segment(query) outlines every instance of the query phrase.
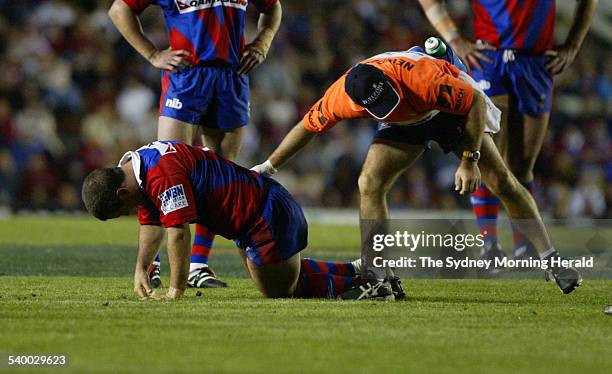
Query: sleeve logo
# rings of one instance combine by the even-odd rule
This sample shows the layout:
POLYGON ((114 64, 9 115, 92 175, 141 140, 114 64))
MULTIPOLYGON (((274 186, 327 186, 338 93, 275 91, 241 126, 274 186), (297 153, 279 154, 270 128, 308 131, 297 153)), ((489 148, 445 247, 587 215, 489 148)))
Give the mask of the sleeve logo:
POLYGON ((161 202, 161 210, 164 215, 166 215, 171 212, 184 208, 189 206, 182 183, 170 188, 166 190, 158 196, 161 202))

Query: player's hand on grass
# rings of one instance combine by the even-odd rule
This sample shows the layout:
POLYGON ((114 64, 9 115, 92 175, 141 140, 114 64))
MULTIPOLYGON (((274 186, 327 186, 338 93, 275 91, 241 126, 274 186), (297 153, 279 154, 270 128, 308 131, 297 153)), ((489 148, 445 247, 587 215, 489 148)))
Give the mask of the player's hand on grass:
POLYGON ((568 66, 572 64, 579 50, 577 47, 568 45, 563 45, 552 50, 547 50, 544 54, 551 58, 545 66, 548 71, 553 74, 559 74, 563 72, 568 66))
POLYGON ((467 160, 462 160, 456 172, 455 177, 455 191, 458 191, 461 195, 470 194, 474 192, 480 186, 481 180, 481 174, 476 162, 471 161, 467 160))
POLYGON ((460 35, 449 43, 451 47, 459 56, 463 62, 467 64, 470 69, 476 68, 482 71, 482 67, 480 61, 491 63, 491 59, 482 53, 482 51, 489 50, 496 50, 496 48, 486 43, 478 42, 475 43, 468 39, 460 35))
POLYGON ((146 270, 137 265, 136 270, 134 276, 134 291, 136 295, 142 299, 144 298, 148 298, 154 295, 154 291, 150 283, 149 277, 146 270))
POLYGON ((179 68, 183 69, 187 68, 191 66, 191 62, 187 58, 192 56, 190 52, 185 50, 173 50, 170 48, 163 50, 159 50, 153 53, 149 58, 150 63, 157 68, 164 70, 169 70, 173 72, 177 72, 179 68))
POLYGON ((270 46, 263 41, 255 39, 252 44, 247 45, 242 55, 238 69, 238 74, 247 74, 264 61, 267 55, 270 46))
POLYGON ((141 300, 146 301, 172 301, 180 299, 184 294, 185 290, 178 289, 171 286, 166 294, 153 294, 149 296, 142 298, 141 299, 141 300))

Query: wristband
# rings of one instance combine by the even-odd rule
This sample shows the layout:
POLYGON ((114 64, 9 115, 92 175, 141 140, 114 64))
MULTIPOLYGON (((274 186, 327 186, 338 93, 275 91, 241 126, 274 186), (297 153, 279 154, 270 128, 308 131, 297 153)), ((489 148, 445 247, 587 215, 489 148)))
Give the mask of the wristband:
POLYGON ((261 165, 263 166, 266 173, 270 174, 274 174, 278 172, 278 171, 272 164, 269 160, 267 160, 261 165))

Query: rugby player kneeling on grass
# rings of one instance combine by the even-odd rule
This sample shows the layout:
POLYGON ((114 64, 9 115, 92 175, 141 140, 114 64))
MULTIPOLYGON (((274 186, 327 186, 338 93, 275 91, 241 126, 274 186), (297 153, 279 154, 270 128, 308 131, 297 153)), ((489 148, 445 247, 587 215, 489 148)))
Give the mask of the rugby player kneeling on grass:
POLYGON ((136 207, 140 224, 138 253, 134 279, 134 291, 140 298, 151 300, 179 299, 185 293, 189 271, 191 237, 189 223, 199 223, 230 239, 235 240, 248 272, 262 294, 271 298, 294 297, 308 298, 317 297, 352 299, 376 298, 389 300, 402 297, 401 287, 396 279, 373 287, 357 277, 360 265, 359 260, 352 263, 332 263, 300 258, 300 253, 307 245, 307 224, 301 208, 285 188, 269 177, 241 167, 205 148, 193 147, 179 142, 164 141, 151 143, 135 151, 126 153, 117 167, 93 170, 85 179, 82 190, 82 196, 86 209, 98 219, 104 220, 126 215, 136 207), (168 236, 167 244, 170 267, 170 287, 165 295, 154 295, 146 269, 154 259, 164 233, 163 227, 167 228, 168 236))

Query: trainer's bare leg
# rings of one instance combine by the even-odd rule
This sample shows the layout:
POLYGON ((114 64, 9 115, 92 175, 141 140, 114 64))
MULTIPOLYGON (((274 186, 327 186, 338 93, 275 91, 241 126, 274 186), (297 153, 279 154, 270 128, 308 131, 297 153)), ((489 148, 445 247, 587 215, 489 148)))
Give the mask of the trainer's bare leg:
POLYGON ((360 218, 367 220, 384 220, 389 218, 388 208, 386 198, 388 192, 399 176, 418 159, 425 149, 423 145, 412 145, 389 141, 375 140, 370 147, 360 175, 358 181, 360 196, 360 218))
POLYGON ((543 223, 534 199, 524 186, 520 183, 505 164, 491 136, 485 134, 481 148, 481 157, 479 164, 483 181, 491 191, 500 198, 509 216, 513 222, 519 229, 531 242, 540 254, 552 248, 549 236, 543 223))
POLYGON ((223 157, 232 161, 235 161, 240 150, 244 131, 244 127, 242 127, 230 130, 225 130, 202 127, 201 129, 202 133, 202 143, 213 151, 219 154, 223 157))
MULTIPOLYGON (((376 234, 387 232, 387 222, 389 214, 386 195, 400 175, 417 160, 426 148, 421 145, 412 145, 384 140, 375 140, 370 147, 360 175, 358 181, 360 196, 360 231, 362 247, 361 258, 363 264, 369 264, 371 259, 369 257, 371 245, 371 238, 376 234)), ((385 277, 394 275, 392 269, 384 269, 385 275, 380 270, 363 266, 361 276, 368 278, 381 279, 385 277)))

